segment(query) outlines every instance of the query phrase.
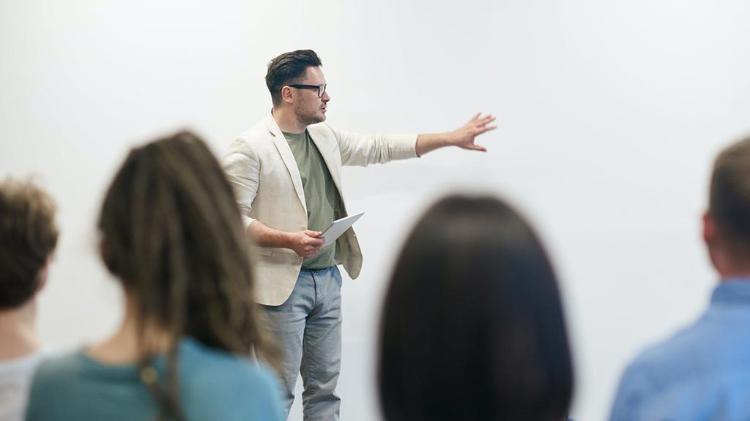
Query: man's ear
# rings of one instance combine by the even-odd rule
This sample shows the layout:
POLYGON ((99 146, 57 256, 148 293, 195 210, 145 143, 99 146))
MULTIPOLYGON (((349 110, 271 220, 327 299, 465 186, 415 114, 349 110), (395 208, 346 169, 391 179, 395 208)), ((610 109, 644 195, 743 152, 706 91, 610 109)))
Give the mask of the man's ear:
POLYGON ((107 269, 111 272, 113 271, 113 263, 112 263, 110 250, 105 239, 100 237, 98 244, 99 252, 101 258, 105 265, 107 269))
POLYGON ((714 220, 708 211, 705 211, 702 217, 703 229, 703 239, 707 246, 715 243, 717 238, 717 229, 716 224, 714 220))
POLYGON ((289 103, 293 103, 293 93, 292 89, 288 86, 283 86, 281 90, 281 95, 282 101, 289 103))
POLYGON ((35 294, 38 293, 46 286, 51 258, 48 257, 43 266, 39 270, 37 274, 37 285, 36 289, 35 294))

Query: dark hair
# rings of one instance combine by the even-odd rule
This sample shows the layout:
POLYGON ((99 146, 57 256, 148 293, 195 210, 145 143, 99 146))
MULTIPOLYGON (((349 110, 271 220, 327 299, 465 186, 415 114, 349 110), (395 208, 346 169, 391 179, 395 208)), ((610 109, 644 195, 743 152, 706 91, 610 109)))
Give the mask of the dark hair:
POLYGON ((19 307, 31 299, 38 290, 42 281, 40 272, 57 246, 58 230, 55 221, 56 207, 52 197, 29 181, 24 182, 7 179, 0 183, 0 311, 19 307))
POLYGON ((316 53, 312 50, 295 50, 295 51, 284 53, 273 59, 269 62, 267 73, 265 78, 267 86, 271 94, 274 106, 280 104, 281 100, 281 88, 285 85, 301 77, 305 74, 307 67, 311 67, 321 66, 322 62, 316 53))
POLYGON ((724 239, 730 243, 734 252, 747 256, 750 255, 750 137, 732 144, 721 152, 715 160, 710 184, 709 201, 709 213, 714 220, 724 239))
POLYGON ((381 405, 387 421, 454 420, 560 420, 566 417, 572 397, 574 375, 561 302, 555 274, 541 244, 527 223, 505 203, 490 197, 451 196, 441 200, 428 210, 410 234, 397 261, 386 295, 381 323, 378 376, 381 405))
POLYGON ((150 382, 143 377, 160 404, 162 418, 182 418, 177 392, 176 349, 180 339, 188 335, 208 346, 236 354, 250 356, 254 351, 272 363, 278 358, 260 328, 254 298, 254 278, 248 250, 248 240, 232 190, 219 163, 203 141, 190 132, 180 132, 172 136, 157 140, 132 150, 116 175, 106 194, 99 219, 99 228, 102 238, 102 257, 107 267, 119 280, 136 305, 140 347, 143 355, 138 360, 143 374, 149 369, 154 352, 150 347, 146 329, 156 327, 167 331, 171 341, 167 359, 167 382, 150 382))

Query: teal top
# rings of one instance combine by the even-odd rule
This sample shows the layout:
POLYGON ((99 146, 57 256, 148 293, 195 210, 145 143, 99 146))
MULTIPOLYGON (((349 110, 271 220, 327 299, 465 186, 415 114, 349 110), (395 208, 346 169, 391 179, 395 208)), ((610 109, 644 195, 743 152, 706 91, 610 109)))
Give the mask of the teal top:
MULTIPOLYGON (((57 420, 97 421, 104 420, 113 421, 156 420, 159 413, 158 404, 140 378, 136 364, 109 365, 98 362, 82 351, 47 360, 41 363, 35 374, 32 384, 26 417, 26 421, 57 420)), ((185 339, 179 344, 178 357, 178 367, 181 405, 187 421, 207 420, 259 420, 282 421, 280 387, 271 372, 248 359, 208 347, 193 339, 185 339)), ((163 375, 166 361, 162 356, 153 364, 158 372, 163 375)))
MULTIPOLYGON (((290 147, 298 167, 302 181, 308 216, 308 229, 321 232, 328 228, 335 219, 335 211, 338 207, 339 195, 328 168, 307 130, 298 134, 290 133, 283 133, 290 147)), ((336 265, 335 258, 335 243, 322 248, 319 253, 306 259, 301 266, 305 269, 310 269, 314 270, 327 268, 336 265)))

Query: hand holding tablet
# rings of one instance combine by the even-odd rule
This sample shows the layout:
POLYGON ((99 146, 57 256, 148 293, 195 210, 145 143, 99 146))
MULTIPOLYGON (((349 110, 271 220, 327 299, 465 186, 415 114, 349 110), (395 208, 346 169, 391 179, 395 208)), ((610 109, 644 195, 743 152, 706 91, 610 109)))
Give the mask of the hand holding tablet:
POLYGON ((340 236, 350 228, 365 212, 361 212, 354 215, 348 216, 334 221, 321 235, 322 238, 324 238, 324 242, 323 247, 327 246, 332 243, 340 236))

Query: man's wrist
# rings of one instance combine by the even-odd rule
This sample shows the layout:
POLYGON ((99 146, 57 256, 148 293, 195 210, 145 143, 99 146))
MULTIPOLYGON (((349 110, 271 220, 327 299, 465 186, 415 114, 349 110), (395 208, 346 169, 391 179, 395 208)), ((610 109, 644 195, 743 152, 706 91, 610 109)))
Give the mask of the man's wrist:
POLYGON ((289 249, 293 249, 293 233, 283 231, 279 231, 281 232, 280 244, 281 242, 281 247, 289 249))
POLYGON ((444 141, 442 146, 455 146, 458 142, 458 138, 459 136, 456 130, 453 131, 445 132, 444 137, 443 135, 444 141))

